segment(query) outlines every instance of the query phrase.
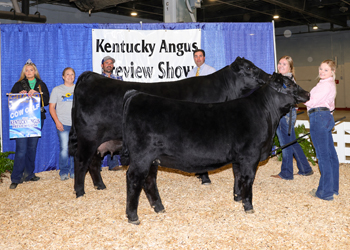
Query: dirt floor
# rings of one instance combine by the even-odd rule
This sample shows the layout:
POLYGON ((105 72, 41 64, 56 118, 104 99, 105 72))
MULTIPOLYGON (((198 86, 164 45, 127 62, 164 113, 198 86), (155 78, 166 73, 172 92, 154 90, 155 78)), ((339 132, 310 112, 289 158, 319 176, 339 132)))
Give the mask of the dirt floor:
POLYGON ((340 194, 332 201, 320 200, 309 195, 310 190, 317 187, 320 175, 317 165, 312 167, 316 174, 307 177, 297 176, 291 181, 270 178, 270 174, 279 174, 281 162, 272 157, 268 162, 259 167, 253 188, 253 196, 254 214, 246 214, 241 203, 233 202, 233 177, 232 170, 229 165, 209 175, 213 183, 209 186, 203 186, 195 176, 171 171, 167 169, 160 169, 158 175, 158 187, 166 212, 159 214, 155 213, 142 192, 138 213, 141 223, 139 227, 128 223, 125 215, 126 197, 126 171, 113 172, 103 168, 102 176, 107 187, 107 190, 95 190, 88 174, 85 186, 86 196, 76 199, 73 193, 74 180, 60 181, 58 171, 53 171, 38 173, 40 181, 21 184, 14 190, 9 189, 10 179, 5 177, 0 185, 0 249, 350 249, 350 164, 340 164, 340 194))

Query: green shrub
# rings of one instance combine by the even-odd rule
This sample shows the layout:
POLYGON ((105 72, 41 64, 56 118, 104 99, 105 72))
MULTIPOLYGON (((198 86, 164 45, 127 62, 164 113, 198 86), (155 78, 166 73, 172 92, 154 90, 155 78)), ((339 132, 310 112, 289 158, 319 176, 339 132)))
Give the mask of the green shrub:
MULTIPOLYGON (((0 152, 0 175, 6 172, 7 171, 12 172, 13 168, 14 160, 9 159, 8 156, 11 154, 15 154, 15 152, 14 152, 8 151, 10 152, 0 152)), ((1 151, 1 147, 0 145, 0 149, 1 151)))
MULTIPOLYGON (((311 162, 313 166, 315 166, 315 162, 316 156, 315 150, 311 141, 311 139, 310 135, 308 135, 298 140, 299 143, 303 151, 309 162, 311 162)), ((308 133, 304 125, 303 124, 296 127, 295 128, 295 133, 297 139, 300 136, 308 133)), ((278 148, 280 147, 280 144, 276 133, 273 140, 274 145, 278 148)), ((277 157, 279 161, 282 161, 282 150, 280 149, 276 151, 277 157)))

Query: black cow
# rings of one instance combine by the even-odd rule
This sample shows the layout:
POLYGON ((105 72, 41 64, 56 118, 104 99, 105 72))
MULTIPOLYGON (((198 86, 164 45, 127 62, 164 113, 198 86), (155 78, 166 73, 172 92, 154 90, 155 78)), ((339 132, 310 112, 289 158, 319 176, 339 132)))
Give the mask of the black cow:
POLYGON ((129 89, 134 89, 160 96, 177 99, 203 103, 210 103, 223 102, 227 100, 231 100, 249 94, 251 90, 256 88, 265 83, 270 76, 256 66, 251 62, 243 58, 237 57, 235 61, 230 65, 208 76, 195 77, 173 82, 147 83, 125 82, 108 78, 92 72, 85 72, 79 76, 74 93, 72 113, 72 125, 69 138, 69 153, 74 156, 75 166, 75 182, 74 187, 77 197, 84 195, 84 187, 85 175, 89 171, 93 181, 94 185, 97 189, 104 189, 106 188, 102 180, 100 172, 101 156, 104 156, 107 152, 116 153, 121 149, 122 141, 122 114, 123 96, 129 89))
POLYGON ((137 212, 140 193, 143 188, 149 201, 156 213, 164 210, 158 190, 156 180, 158 166, 153 162, 158 162, 162 166, 192 173, 214 170, 232 162, 235 179, 234 186, 234 200, 243 202, 244 209, 248 213, 254 212, 252 202, 252 186, 259 161, 267 159, 271 151, 273 140, 280 118, 289 111, 292 106, 299 102, 306 102, 309 98, 309 93, 301 88, 288 78, 278 74, 274 74, 268 83, 247 97, 222 103, 210 104, 203 104, 169 99, 146 94, 137 91, 126 94, 123 115, 123 148, 121 156, 123 164, 129 165, 127 173, 127 202, 126 213, 130 223, 139 224, 137 212))

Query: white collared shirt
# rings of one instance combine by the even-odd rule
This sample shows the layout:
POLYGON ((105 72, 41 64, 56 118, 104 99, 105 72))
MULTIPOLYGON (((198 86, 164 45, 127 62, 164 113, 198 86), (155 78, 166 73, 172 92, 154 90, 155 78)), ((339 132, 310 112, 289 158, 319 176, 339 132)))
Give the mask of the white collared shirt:
MULTIPOLYGON (((204 63, 200 66, 199 75, 199 76, 203 76, 211 74, 215 72, 216 72, 215 68, 212 67, 204 63)), ((197 68, 198 68, 197 66, 195 67, 188 73, 187 77, 192 77, 196 76, 197 68)))

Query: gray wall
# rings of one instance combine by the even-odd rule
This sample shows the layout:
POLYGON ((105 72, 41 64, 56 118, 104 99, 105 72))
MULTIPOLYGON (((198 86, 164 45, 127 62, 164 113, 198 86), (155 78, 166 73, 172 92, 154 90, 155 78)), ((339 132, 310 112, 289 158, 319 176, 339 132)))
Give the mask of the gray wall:
POLYGON ((317 84, 318 68, 322 61, 328 59, 332 59, 336 61, 337 65, 336 74, 336 79, 340 81, 337 87, 336 108, 350 108, 350 98, 345 98, 350 95, 350 30, 332 32, 328 31, 324 32, 311 32, 307 33, 308 30, 302 30, 306 27, 296 27, 291 29, 292 33, 291 36, 284 36, 286 29, 276 29, 276 38, 277 60, 282 56, 287 55, 291 56, 293 58, 297 83, 308 91, 317 84))

